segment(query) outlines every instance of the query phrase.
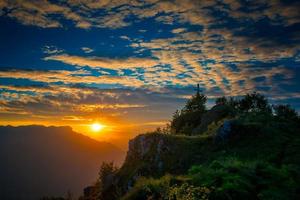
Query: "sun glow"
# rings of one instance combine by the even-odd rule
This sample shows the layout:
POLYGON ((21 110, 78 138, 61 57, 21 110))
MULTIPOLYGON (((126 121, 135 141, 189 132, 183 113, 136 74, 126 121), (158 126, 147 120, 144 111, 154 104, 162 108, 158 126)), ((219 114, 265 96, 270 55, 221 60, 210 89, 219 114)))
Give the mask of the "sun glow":
POLYGON ((99 123, 95 123, 91 124, 91 130, 95 132, 98 132, 102 130, 105 126, 99 123))

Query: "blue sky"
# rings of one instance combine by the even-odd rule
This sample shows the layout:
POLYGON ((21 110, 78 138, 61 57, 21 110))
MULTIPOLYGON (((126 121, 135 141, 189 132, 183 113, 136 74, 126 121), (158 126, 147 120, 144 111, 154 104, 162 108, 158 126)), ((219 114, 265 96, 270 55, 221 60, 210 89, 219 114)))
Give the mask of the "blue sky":
POLYGON ((183 105, 187 97, 193 93, 195 85, 199 84, 212 103, 214 98, 224 95, 239 96, 253 91, 257 91, 267 96, 272 103, 291 103, 299 112, 300 84, 300 1, 262 0, 258 1, 218 0, 207 1, 185 0, 161 1, 155 0, 81 1, 77 0, 55 1, 46 0, 34 1, 16 1, 0 0, 0 118, 3 124, 18 124, 30 122, 56 124, 86 123, 95 120, 125 122, 129 124, 158 126, 169 119, 175 109, 183 105))

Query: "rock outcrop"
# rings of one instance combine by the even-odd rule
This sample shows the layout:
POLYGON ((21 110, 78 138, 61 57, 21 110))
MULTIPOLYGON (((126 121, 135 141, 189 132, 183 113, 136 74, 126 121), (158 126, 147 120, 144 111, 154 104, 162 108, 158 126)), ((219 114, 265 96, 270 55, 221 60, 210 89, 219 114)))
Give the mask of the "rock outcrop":
POLYGON ((213 138, 204 138, 196 137, 178 136, 152 133, 140 135, 129 141, 129 147, 125 161, 123 165, 117 173, 111 187, 121 189, 121 193, 125 193, 132 188, 134 184, 139 177, 159 177, 167 173, 172 174, 181 174, 186 172, 191 165, 200 163, 204 160, 208 159, 206 154, 203 154, 203 149, 210 149, 214 148, 213 142, 213 138))
POLYGON ((215 141, 218 142, 224 141, 228 139, 232 134, 232 132, 235 120, 225 120, 218 130, 217 131, 215 138, 215 141))
POLYGON ((216 123, 217 122, 227 117, 229 117, 233 114, 232 111, 231 107, 227 105, 217 105, 213 107, 210 110, 203 114, 202 119, 201 117, 201 122, 197 127, 193 129, 192 134, 193 135, 198 135, 203 133, 207 130, 208 126, 214 122, 216 123))

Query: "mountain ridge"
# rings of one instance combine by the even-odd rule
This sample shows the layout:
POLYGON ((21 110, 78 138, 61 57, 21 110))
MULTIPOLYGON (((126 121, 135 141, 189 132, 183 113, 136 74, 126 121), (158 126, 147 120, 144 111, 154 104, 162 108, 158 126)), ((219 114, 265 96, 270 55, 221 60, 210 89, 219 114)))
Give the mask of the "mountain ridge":
POLYGON ((0 126, 0 157, 1 163, 0 170, 1 176, 0 181, 2 185, 0 195, 1 199, 37 199, 43 196, 62 196, 70 190, 75 196, 79 195, 83 186, 90 183, 97 174, 100 166, 103 161, 114 161, 119 164, 122 162, 124 154, 120 149, 109 143, 105 142, 100 142, 79 133, 74 132, 71 127, 65 126, 61 127, 57 126, 50 126, 48 127, 36 125, 13 127, 15 126, 0 126))

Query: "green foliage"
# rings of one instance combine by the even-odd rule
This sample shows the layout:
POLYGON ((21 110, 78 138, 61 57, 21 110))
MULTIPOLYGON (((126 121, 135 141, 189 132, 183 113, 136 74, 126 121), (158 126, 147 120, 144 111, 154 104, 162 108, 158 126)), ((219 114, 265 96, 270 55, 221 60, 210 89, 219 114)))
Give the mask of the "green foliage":
POLYGON ((226 118, 223 119, 216 122, 210 123, 212 124, 208 125, 207 130, 201 135, 212 136, 216 136, 217 130, 219 129, 226 119, 226 118))
POLYGON ((207 99, 207 98, 204 94, 200 94, 198 91, 192 98, 187 101, 185 106, 182 111, 183 113, 198 112, 204 112, 206 110, 206 106, 205 106, 207 99))
POLYGON ((298 115, 296 111, 292 108, 291 107, 290 105, 275 105, 273 106, 275 113, 275 114, 279 119, 288 120, 292 120, 296 121, 298 119, 298 115))
MULTIPOLYGON (((138 199, 151 199, 172 200, 195 199, 224 200, 239 199, 249 200, 254 199, 271 200, 300 199, 299 193, 300 189, 300 172, 299 168, 300 158, 300 142, 299 117, 295 111, 289 106, 282 105, 274 106, 275 116, 271 111, 271 107, 265 97, 256 93, 246 95, 240 100, 223 97, 216 101, 217 105, 208 111, 196 106, 190 109, 186 106, 183 110, 175 112, 170 126, 165 129, 159 129, 152 133, 143 136, 143 143, 147 148, 147 152, 142 157, 133 155, 116 174, 119 185, 123 190, 119 196, 115 195, 115 191, 107 190, 107 194, 118 197, 112 199, 118 199, 127 192, 123 199, 131 200, 138 199), (230 137, 221 142, 217 142, 216 137, 219 129, 229 118, 231 123, 230 137), (203 135, 190 136, 197 130, 203 135), (128 192, 128 183, 134 185, 128 192), (176 134, 165 134, 171 132, 176 134), (164 175, 168 173, 173 175, 164 175)), ((136 152, 141 152, 137 144, 136 152)), ((194 104, 192 100, 186 104, 194 104)))
POLYGON ((226 97, 224 96, 217 98, 215 102, 216 105, 224 105, 228 104, 228 101, 226 97))
POLYGON ((158 200, 156 199, 165 200, 208 200, 209 195, 211 191, 208 187, 199 187, 189 184, 187 178, 180 177, 176 176, 166 175, 159 179, 147 178, 149 179, 143 177, 139 178, 135 185, 135 187, 126 194, 121 200, 145 200, 152 199, 158 200))
MULTIPOLYGON (((170 160, 181 160, 177 158, 190 158, 194 161, 186 163, 190 166, 192 162, 202 164, 194 165, 185 176, 187 178, 182 182, 171 184, 165 184, 161 189, 149 190, 147 198, 151 199, 186 199, 190 198, 201 199, 198 195, 203 188, 209 189, 208 199, 214 200, 244 199, 300 199, 298 194, 299 188, 300 172, 299 168, 300 158, 300 134, 297 124, 290 120, 281 120, 271 114, 273 113, 252 111, 243 113, 235 117, 236 123, 233 130, 235 136, 224 143, 220 144, 214 144, 208 138, 213 137, 218 129, 225 119, 209 125, 204 137, 197 137, 166 135, 170 141, 175 158, 163 157, 164 163, 169 163, 177 169, 184 167, 174 162, 170 162, 170 160), (153 191, 155 191, 156 196, 151 196, 153 191), (187 142, 185 145, 181 144, 187 142), (195 147, 193 151, 190 150, 195 147)), ((141 188, 137 190, 142 193, 141 188)), ((173 180, 177 177, 173 175, 173 180)), ((160 178, 155 180, 160 182, 160 178)), ((135 190, 135 185, 132 190, 135 190)), ((147 182, 145 178, 144 183, 147 182)))
MULTIPOLYGON (((174 114, 172 119, 170 129, 172 134, 182 134, 187 135, 202 134, 212 122, 216 123, 218 121, 223 119, 227 117, 236 117, 238 118, 243 117, 246 115, 252 115, 249 117, 263 117, 268 121, 271 115, 272 118, 272 106, 268 102, 267 98, 260 94, 255 92, 247 94, 240 99, 237 99, 232 97, 228 98, 224 97, 224 96, 216 99, 216 105, 207 111, 205 105, 207 97, 197 92, 192 98, 188 100, 185 106, 181 111, 177 110, 174 114), (226 108, 226 112, 221 112, 216 108, 222 108, 226 108), (217 121, 211 121, 210 118, 215 118, 217 121)), ((281 105, 273 107, 278 118, 297 121, 299 118, 296 111, 286 105, 281 105)))
POLYGON ((123 200, 137 200, 156 199, 164 199, 164 198, 167 194, 168 188, 170 187, 172 180, 173 182, 173 177, 169 175, 167 175, 159 179, 147 178, 142 177, 138 179, 133 189, 128 192, 122 199, 123 200))
POLYGON ((192 130, 198 125, 200 124, 202 116, 202 111, 196 111, 194 112, 182 112, 180 115, 176 114, 177 115, 173 117, 173 119, 171 123, 171 130, 173 134, 178 134, 191 135, 192 130))
POLYGON ((296 199, 299 181, 299 174, 297 171, 295 166, 289 165, 276 166, 273 164, 262 161, 243 161, 233 158, 227 158, 226 160, 222 161, 217 160, 208 165, 202 165, 194 166, 188 171, 194 183, 192 184, 214 188, 209 199, 222 199, 226 200, 233 199, 296 199))
POLYGON ((164 127, 158 127, 154 132, 154 133, 161 134, 170 134, 171 132, 171 126, 168 122, 164 127))
POLYGON ((198 187, 187 183, 183 183, 183 184, 179 186, 177 185, 172 186, 169 190, 168 196, 168 200, 208 200, 210 195, 211 191, 209 188, 205 187, 198 187))
POLYGON ((140 178, 132 189, 121 199, 126 200, 142 200, 150 199, 173 200, 224 200, 241 199, 250 200, 254 199, 271 200, 298 199, 299 181, 300 176, 298 168, 294 165, 284 165, 278 166, 268 162, 262 161, 243 161, 233 157, 227 157, 229 158, 216 160, 206 165, 196 165, 191 168, 187 176, 174 176, 168 175, 159 179, 147 178, 140 178))
POLYGON ((198 92, 190 98, 186 103, 184 107, 181 111, 177 110, 174 114, 171 123, 171 133, 176 134, 181 134, 190 135, 193 129, 199 124, 200 124, 202 115, 206 112, 206 108, 205 104, 207 100, 206 96, 198 92))
POLYGON ((254 92, 250 94, 246 94, 243 99, 240 100, 239 105, 239 110, 245 112, 266 112, 270 113, 271 112, 271 108, 269 104, 268 105, 268 100, 262 95, 258 93, 254 92))

